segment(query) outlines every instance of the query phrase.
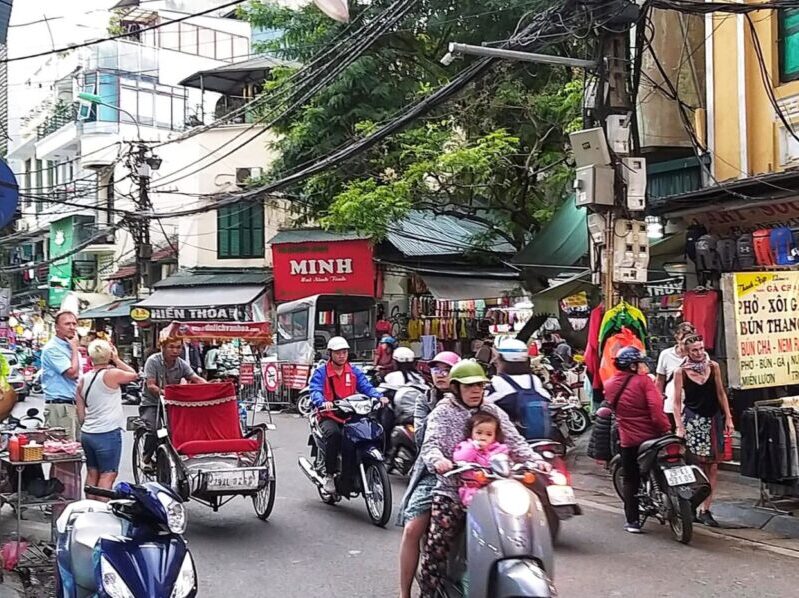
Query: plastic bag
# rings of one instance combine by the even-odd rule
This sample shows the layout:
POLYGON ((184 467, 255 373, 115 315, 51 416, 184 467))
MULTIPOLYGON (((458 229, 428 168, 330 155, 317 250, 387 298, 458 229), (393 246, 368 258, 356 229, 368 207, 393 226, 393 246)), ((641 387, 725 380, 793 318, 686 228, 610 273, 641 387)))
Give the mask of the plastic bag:
POLYGON ((2 557, 4 569, 11 572, 17 565, 19 563, 20 557, 27 549, 29 545, 28 542, 22 541, 18 542, 14 541, 9 541, 0 548, 0 557, 2 557))
POLYGON ((603 385, 619 371, 615 368, 614 360, 615 356, 622 348, 629 347, 635 347, 645 353, 645 349, 642 340, 638 337, 628 328, 624 327, 621 332, 615 334, 608 338, 602 351, 600 370, 600 375, 603 385))

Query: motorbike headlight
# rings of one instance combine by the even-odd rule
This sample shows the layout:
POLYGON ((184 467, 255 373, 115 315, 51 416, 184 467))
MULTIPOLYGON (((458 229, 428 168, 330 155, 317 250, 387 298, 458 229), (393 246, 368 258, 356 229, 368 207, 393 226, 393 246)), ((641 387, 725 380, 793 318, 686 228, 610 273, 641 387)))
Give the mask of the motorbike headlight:
POLYGON ((100 562, 101 580, 103 592, 110 598, 135 598, 130 590, 120 575, 104 556, 100 556, 100 562))
POLYGON ((531 504, 529 491, 521 484, 515 481, 509 480, 502 480, 496 482, 492 485, 495 491, 497 505, 503 512, 514 517, 520 517, 529 511, 531 504))
POLYGON ((186 598, 194 589, 196 580, 195 571, 192 559, 188 551, 185 556, 182 564, 172 592, 170 598, 186 598))
POLYGON ((166 513, 168 526, 170 531, 175 534, 184 534, 186 527, 186 517, 185 508, 183 504, 168 494, 160 491, 157 496, 159 501, 164 508, 166 513))
POLYGON ((549 475, 552 483, 556 485, 569 485, 569 481, 566 475, 561 472, 557 470, 552 470, 549 475))
POLYGON ((353 409, 357 415, 368 415, 372 410, 372 406, 370 402, 366 401, 360 402, 353 402, 353 409))

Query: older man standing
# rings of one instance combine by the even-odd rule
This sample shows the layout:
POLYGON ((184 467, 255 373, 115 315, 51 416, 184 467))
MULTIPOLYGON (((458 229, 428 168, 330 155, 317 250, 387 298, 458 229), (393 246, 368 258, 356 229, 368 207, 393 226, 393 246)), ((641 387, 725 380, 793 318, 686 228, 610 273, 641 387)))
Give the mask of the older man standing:
POLYGON ((63 311, 55 315, 55 335, 42 349, 42 383, 45 402, 45 419, 47 427, 61 427, 65 429, 70 440, 79 439, 79 428, 76 411, 75 400, 77 384, 81 371, 77 330, 77 317, 73 312, 63 311))

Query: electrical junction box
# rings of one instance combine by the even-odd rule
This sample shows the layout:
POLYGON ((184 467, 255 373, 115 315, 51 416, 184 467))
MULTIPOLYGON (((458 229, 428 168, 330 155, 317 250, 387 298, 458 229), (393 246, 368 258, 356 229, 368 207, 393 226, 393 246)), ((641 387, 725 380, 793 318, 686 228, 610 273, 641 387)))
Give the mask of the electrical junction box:
POLYGON ((646 206, 647 171, 646 170, 647 165, 646 158, 636 157, 627 157, 622 159, 622 167, 621 174, 626 186, 627 204, 627 208, 632 211, 644 211, 646 206))
POLYGON ((593 165, 598 165, 602 166, 611 164, 611 159, 607 141, 605 134, 602 128, 593 128, 574 132, 569 135, 577 168, 593 165))
POLYGON ((630 153, 630 117, 627 115, 611 115, 607 117, 606 125, 607 127, 607 142, 611 150, 618 155, 625 156, 630 153))
POLYGON ((647 226, 645 221, 619 219, 615 221, 613 252, 614 277, 618 282, 635 283, 646 283, 649 264, 649 243, 647 235, 647 226))
POLYGON ((594 245, 601 245, 605 243, 605 232, 606 222, 605 218, 602 214, 592 213, 587 216, 587 222, 589 234, 594 245))
POLYGON ((614 178, 615 172, 613 166, 597 165, 577 167, 574 185, 576 201, 576 206, 614 206, 614 178))

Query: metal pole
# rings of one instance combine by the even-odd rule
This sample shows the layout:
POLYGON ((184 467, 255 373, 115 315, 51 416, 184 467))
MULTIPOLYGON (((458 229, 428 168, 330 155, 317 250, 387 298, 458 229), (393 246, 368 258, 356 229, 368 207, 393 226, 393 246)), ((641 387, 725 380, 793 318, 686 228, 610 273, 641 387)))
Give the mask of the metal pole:
POLYGON ((449 43, 449 53, 455 55, 460 54, 522 61, 578 68, 593 69, 598 64, 594 61, 518 51, 459 43, 449 43))
POLYGON ((136 163, 138 179, 138 196, 137 207, 141 218, 136 221, 133 228, 136 232, 134 237, 136 256, 136 297, 139 298, 141 287, 149 287, 149 278, 148 269, 152 251, 150 240, 149 219, 146 215, 150 207, 148 186, 149 182, 149 167, 146 162, 147 147, 142 141, 138 147, 136 163))

